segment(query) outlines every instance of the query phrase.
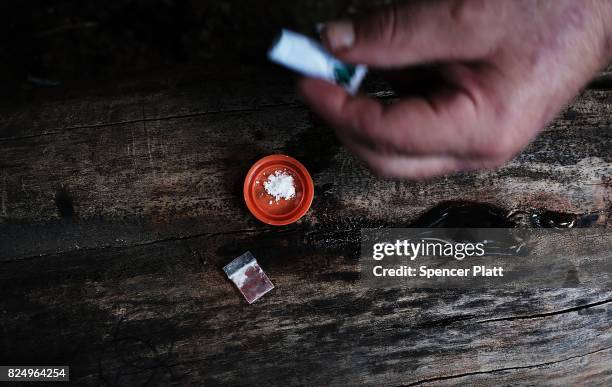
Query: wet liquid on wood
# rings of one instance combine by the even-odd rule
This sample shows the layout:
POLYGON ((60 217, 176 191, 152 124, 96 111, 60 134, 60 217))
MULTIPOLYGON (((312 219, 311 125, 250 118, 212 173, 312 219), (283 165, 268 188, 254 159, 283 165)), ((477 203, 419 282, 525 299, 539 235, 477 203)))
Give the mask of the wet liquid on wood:
POLYGON ((336 219, 328 219, 319 226, 308 232, 306 239, 308 245, 324 249, 341 249, 347 256, 358 257, 360 246, 361 229, 368 228, 489 228, 576 228, 592 226, 599 218, 598 213, 576 214, 571 214, 539 209, 520 211, 510 211, 488 204, 473 202, 450 201, 439 204, 422 214, 419 218, 412 222, 404 224, 376 221, 364 218, 336 219))
POLYGON ((446 202, 436 206, 426 212, 408 226, 416 228, 510 228, 520 227, 541 228, 560 228, 589 227, 595 223, 599 217, 597 213, 579 214, 571 214, 539 209, 524 211, 508 211, 498 207, 487 204, 471 202, 446 202))

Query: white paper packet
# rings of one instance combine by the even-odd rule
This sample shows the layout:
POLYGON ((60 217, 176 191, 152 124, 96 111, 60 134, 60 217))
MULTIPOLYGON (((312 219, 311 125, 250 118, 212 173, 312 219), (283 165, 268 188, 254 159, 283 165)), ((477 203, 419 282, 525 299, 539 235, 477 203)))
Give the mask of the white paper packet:
POLYGON ((283 29, 277 39, 268 53, 268 58, 272 61, 307 76, 323 79, 343 87, 351 94, 355 94, 367 72, 367 66, 363 65, 354 65, 343 62, 333 56, 318 42, 304 35, 289 30, 283 29))

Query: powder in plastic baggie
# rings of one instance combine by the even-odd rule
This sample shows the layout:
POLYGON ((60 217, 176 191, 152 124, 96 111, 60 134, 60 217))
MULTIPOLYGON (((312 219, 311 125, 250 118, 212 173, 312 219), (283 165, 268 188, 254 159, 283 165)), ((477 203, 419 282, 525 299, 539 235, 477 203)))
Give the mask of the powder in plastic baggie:
POLYGON ((264 184, 265 192, 274 197, 275 201, 277 202, 281 199, 289 200, 295 197, 295 191, 294 178, 289 174, 281 170, 277 170, 272 174, 270 174, 264 184))
POLYGON ((248 251, 238 257, 224 267, 223 269, 227 276, 232 281, 249 304, 255 302, 265 294, 274 288, 274 286, 269 279, 266 274, 261 268, 253 255, 248 251))

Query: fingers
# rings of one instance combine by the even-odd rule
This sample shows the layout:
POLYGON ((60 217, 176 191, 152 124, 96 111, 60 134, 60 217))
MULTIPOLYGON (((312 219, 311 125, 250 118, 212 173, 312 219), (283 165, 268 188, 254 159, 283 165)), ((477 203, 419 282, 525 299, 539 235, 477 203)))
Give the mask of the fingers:
POLYGON ((507 136, 501 136, 505 129, 494 125, 500 121, 504 108, 492 103, 496 88, 492 87, 494 77, 499 77, 494 69, 475 67, 495 49, 505 29, 498 27, 504 17, 503 6, 498 4, 492 8, 486 0, 473 0, 423 1, 415 0, 409 3, 389 6, 363 18, 328 23, 321 32, 324 43, 339 58, 349 62, 381 67, 396 68, 434 62, 445 62, 442 70, 448 77, 449 87, 402 99, 390 106, 364 96, 351 96, 339 87, 319 80, 303 79, 299 86, 302 95, 313 110, 332 126, 346 146, 366 161, 371 168, 381 175, 417 179, 463 170, 498 165, 499 161, 509 157, 507 136))
POLYGON ((322 30, 322 37, 329 49, 340 58, 349 62, 382 67, 400 66, 443 60, 468 60, 481 57, 491 51, 500 29, 487 24, 487 34, 477 33, 485 22, 491 24, 500 15, 491 15, 491 8, 487 1, 460 1, 416 1, 401 5, 397 4, 383 8, 367 16, 354 20, 347 20, 327 23, 322 30))
POLYGON ((479 160, 458 158, 451 156, 426 156, 416 157, 397 155, 382 154, 360 144, 349 137, 338 136, 347 149, 364 161, 369 168, 377 175, 388 178, 405 178, 415 180, 422 180, 462 171, 491 168, 499 164, 494 161, 479 160))
POLYGON ((311 79, 303 79, 299 85, 300 92, 312 108, 325 120, 335 127, 342 136, 354 138, 361 143, 383 153, 402 153, 412 155, 448 155, 460 157, 481 157, 480 151, 488 149, 487 141, 491 142, 491 136, 484 131, 486 114, 478 114, 475 97, 462 92, 454 92, 432 96, 430 99, 420 98, 407 98, 389 106, 383 106, 379 101, 363 96, 350 96, 343 89, 323 81, 311 79))
POLYGON ((455 157, 441 156, 411 157, 395 155, 387 155, 378 153, 369 148, 354 142, 343 140, 343 144, 354 154, 363 160, 370 169, 377 175, 388 178, 406 178, 416 180, 420 180, 451 173, 461 170, 461 163, 455 157))

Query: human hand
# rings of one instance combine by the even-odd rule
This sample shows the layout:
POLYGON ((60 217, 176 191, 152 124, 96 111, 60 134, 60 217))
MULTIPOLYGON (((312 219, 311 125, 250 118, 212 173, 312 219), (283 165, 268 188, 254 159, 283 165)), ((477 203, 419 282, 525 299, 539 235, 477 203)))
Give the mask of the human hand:
POLYGON ((365 96, 350 96, 342 88, 320 80, 306 78, 300 81, 299 89, 306 102, 325 120, 331 124, 346 147, 363 159, 374 172, 383 176, 417 179, 466 170, 496 167, 508 161, 530 142, 610 58, 612 51, 612 0, 557 0, 553 1, 519 0, 455 0, 415 1, 386 7, 361 19, 327 23, 322 32, 324 43, 333 54, 344 61, 385 69, 402 69, 408 77, 415 66, 433 63, 445 86, 432 89, 420 95, 403 98, 390 106, 365 96))

